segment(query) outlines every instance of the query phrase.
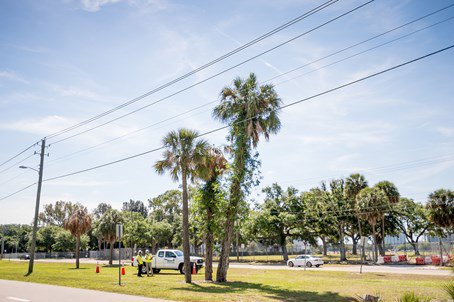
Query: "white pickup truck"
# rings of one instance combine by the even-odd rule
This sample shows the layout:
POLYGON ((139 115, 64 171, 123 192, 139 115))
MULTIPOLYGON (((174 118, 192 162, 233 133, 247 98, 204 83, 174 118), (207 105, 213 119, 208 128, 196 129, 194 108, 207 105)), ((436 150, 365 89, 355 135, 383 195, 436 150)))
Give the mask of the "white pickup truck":
MULTIPOLYGON (((157 254, 153 256, 152 264, 152 268, 154 273, 159 273, 162 269, 173 270, 179 270, 181 274, 184 274, 184 263, 183 252, 179 250, 161 249, 163 250, 158 250, 157 254)), ((197 271, 203 267, 203 259, 199 257, 190 256, 191 266, 191 270, 195 262, 197 271)), ((132 266, 137 266, 137 261, 134 256, 132 259, 132 266)), ((145 275, 146 273, 146 269, 144 265, 142 270, 145 275)))

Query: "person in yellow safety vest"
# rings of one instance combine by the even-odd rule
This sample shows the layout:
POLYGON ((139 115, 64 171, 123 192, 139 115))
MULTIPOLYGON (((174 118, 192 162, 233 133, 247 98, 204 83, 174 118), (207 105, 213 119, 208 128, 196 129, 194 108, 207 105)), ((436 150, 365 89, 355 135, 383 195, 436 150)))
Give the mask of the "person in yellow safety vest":
POLYGON ((147 274, 147 276, 153 276, 152 264, 152 260, 153 256, 150 254, 149 250, 146 250, 145 255, 145 262, 147 274))
POLYGON ((138 266, 138 272, 137 276, 140 277, 142 277, 142 272, 144 260, 142 255, 142 251, 140 250, 139 249, 138 254, 136 257, 137 262, 138 266))

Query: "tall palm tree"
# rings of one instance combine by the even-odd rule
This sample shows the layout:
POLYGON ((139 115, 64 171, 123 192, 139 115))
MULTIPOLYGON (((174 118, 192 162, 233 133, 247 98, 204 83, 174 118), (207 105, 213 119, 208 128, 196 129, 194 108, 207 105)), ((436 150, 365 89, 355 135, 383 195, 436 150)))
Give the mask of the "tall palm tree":
POLYGON ((451 232, 454 231, 454 191, 443 189, 439 189, 430 194, 429 197, 428 202, 426 206, 429 212, 429 219, 436 227, 436 232, 439 238, 440 252, 440 264, 442 267, 443 263, 442 258, 443 258, 442 247, 442 238, 444 234, 443 229, 446 229, 451 232))
POLYGON ((109 243, 110 251, 109 265, 113 265, 113 249, 116 239, 116 225, 123 222, 123 218, 121 214, 118 210, 112 209, 108 209, 101 217, 98 222, 97 231, 102 234, 104 241, 109 243))
MULTIPOLYGON (((389 204, 395 204, 399 202, 399 201, 400 194, 397 188, 392 182, 386 181, 382 181, 373 186, 383 191, 387 197, 389 202, 389 204)), ((381 237, 382 241, 381 254, 383 257, 385 253, 385 213, 387 209, 385 207, 382 212, 381 223, 381 237)))
POLYGON ((382 190, 375 188, 365 188, 359 192, 356 197, 356 208, 358 216, 368 221, 372 228, 372 232, 374 237, 375 253, 374 260, 377 261, 378 248, 377 243, 376 225, 378 221, 382 215, 382 209, 388 204, 388 200, 386 196, 382 190))
POLYGON ((209 145, 206 140, 198 139, 199 135, 197 131, 182 128, 175 131, 169 132, 162 140, 165 150, 163 154, 163 159, 156 162, 154 168, 158 174, 163 174, 168 170, 171 177, 175 182, 181 179, 183 194, 183 216, 182 214, 184 263, 185 279, 187 283, 191 283, 190 257, 189 226, 188 193, 187 180, 193 181, 197 177, 200 172, 201 168, 205 162, 209 149, 209 145))
POLYGON ((76 237, 76 268, 79 269, 80 246, 80 240, 81 236, 87 232, 91 227, 92 220, 90 215, 88 213, 86 208, 84 209, 79 209, 74 212, 65 223, 64 226, 65 229, 70 231, 71 234, 76 237))
POLYGON ((234 225, 238 210, 238 205, 244 197, 243 187, 245 183, 245 178, 249 171, 254 168, 253 164, 254 160, 251 153, 252 149, 256 147, 262 134, 268 140, 270 134, 275 134, 280 130, 281 124, 277 111, 281 105, 281 100, 278 96, 272 85, 259 85, 255 74, 251 73, 248 78, 244 79, 237 77, 233 82, 233 86, 224 88, 220 94, 220 104, 216 106, 213 112, 213 116, 220 121, 229 125, 230 129, 228 137, 231 147, 233 155, 232 172, 232 178, 229 191, 229 202, 226 209, 226 219, 225 234, 222 240, 221 253, 217 273, 216 282, 223 282, 227 281, 227 274, 230 248, 232 240, 234 225))

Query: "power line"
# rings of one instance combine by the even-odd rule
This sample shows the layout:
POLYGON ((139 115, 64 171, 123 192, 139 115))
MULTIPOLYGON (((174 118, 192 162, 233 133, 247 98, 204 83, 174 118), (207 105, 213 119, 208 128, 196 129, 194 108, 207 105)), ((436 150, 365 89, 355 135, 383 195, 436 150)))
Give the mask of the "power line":
POLYGON ((33 186, 37 184, 37 182, 33 183, 17 191, 15 191, 15 192, 1 198, 0 197, 0 201, 1 201, 8 198, 13 196, 33 186))
POLYGON ((178 91, 160 99, 148 104, 115 118, 98 125, 56 141, 51 144, 53 145, 59 143, 91 131, 128 116, 138 112, 163 101, 199 85, 227 72, 231 70, 255 59, 261 56, 285 45, 310 33, 335 21, 371 3, 376 0, 371 0, 354 8, 346 12, 303 33, 298 35, 275 46, 254 56, 239 63, 229 68, 223 70, 209 77, 197 82, 178 91))
MULTIPOLYGON (((383 171, 377 174, 392 172, 404 169, 419 167, 426 165, 437 163, 445 162, 454 160, 454 154, 447 154, 449 155, 444 155, 419 159, 406 162, 386 165, 368 169, 363 169, 359 172, 370 171, 383 171)), ((333 179, 343 177, 338 175, 332 175, 330 176, 314 177, 302 179, 295 179, 281 182, 284 183, 299 183, 306 182, 314 180, 315 181, 325 181, 333 179)))
MULTIPOLYGON (((269 82, 271 80, 288 74, 294 71, 310 65, 354 47, 362 44, 389 33, 414 23, 444 10, 453 6, 453 4, 437 10, 401 25, 393 28, 375 36, 354 44, 323 57, 281 74, 265 81, 263 83, 269 82)), ((214 103, 217 101, 212 101, 191 109, 187 111, 169 118, 160 121, 134 131, 125 134, 113 139, 105 141, 99 144, 82 149, 63 156, 51 161, 54 162, 95 148, 117 140, 138 132, 148 129, 154 126, 175 118, 209 105, 214 103)), ((404 38, 416 33, 452 19, 453 17, 440 21, 392 40, 381 44, 364 51, 327 65, 291 79, 291 80, 323 68, 330 66, 358 55, 404 38)), ((273 85, 277 86, 286 82, 284 81, 273 85)))
POLYGON ((138 101, 155 93, 180 81, 219 62, 251 46, 261 41, 306 18, 336 3, 339 0, 330 0, 318 6, 290 21, 241 46, 214 60, 199 67, 194 70, 183 75, 152 90, 120 105, 109 110, 77 124, 54 133, 48 136, 48 138, 52 138, 67 132, 105 116, 109 114, 125 107, 138 101))
POLYGON ((18 167, 19 164, 34 156, 36 154, 34 153, 32 154, 17 162, 16 162, 10 166, 0 171, 0 174, 2 174, 2 173, 7 171, 11 169, 11 168, 18 167))
MULTIPOLYGON (((443 23, 448 21, 454 19, 454 17, 451 17, 422 28, 409 33, 399 37, 383 43, 381 43, 375 46, 354 54, 338 60, 328 64, 304 73, 277 83, 273 85, 277 86, 283 84, 301 77, 312 73, 339 63, 371 51, 400 40, 427 29, 443 23)), ((282 75, 274 77, 275 78, 285 75, 286 74, 282 74, 282 75)), ((302 65, 307 66, 308 64, 302 65)))
MULTIPOLYGON (((446 51, 453 48, 454 44, 438 50, 416 58, 394 66, 369 75, 347 83, 325 91, 297 101, 284 105, 270 111, 276 111, 296 105, 313 99, 333 92, 358 83, 372 78, 394 70, 415 62, 419 61, 439 53, 446 51)), ((157 148, 110 162, 89 168, 81 170, 58 176, 52 177, 42 181, 50 181, 86 172, 108 166, 121 162, 135 158, 158 151, 166 148, 162 146, 157 148)), ((230 127, 232 124, 224 126, 206 132, 198 135, 197 137, 200 137, 208 135, 230 127)), ((259 116, 259 115, 242 120, 236 123, 248 122, 248 121, 259 116)))
POLYGON ((271 81, 275 79, 291 73, 295 71, 318 62, 322 60, 326 59, 335 55, 346 51, 355 47, 363 44, 397 30, 417 22, 428 17, 438 13, 454 6, 454 3, 449 5, 422 16, 416 19, 410 21, 399 26, 393 28, 377 35, 362 41, 354 44, 342 49, 310 62, 295 68, 266 80, 264 83, 271 81))
MULTIPOLYGON (((217 102, 217 101, 212 101, 196 107, 184 112, 168 118, 162 120, 139 129, 126 133, 122 135, 100 143, 86 148, 81 149, 77 151, 67 154, 55 159, 48 162, 48 164, 57 161, 67 158, 72 156, 95 148, 115 141, 126 137, 131 135, 151 128, 158 125, 174 119, 192 112, 202 108, 208 106, 217 102)), ((195 115, 190 115, 182 119, 178 121, 180 121, 189 118, 195 115)), ((203 111, 196 114, 204 113, 206 111, 203 111)), ((168 124, 163 126, 170 125, 168 124)), ((159 128, 154 128, 157 129, 159 128)))
POLYGON ((0 164, 0 166, 2 166, 16 158, 24 153, 38 144, 38 142, 35 142, 35 143, 26 148, 25 149, 14 156, 10 158, 4 162, 0 164))

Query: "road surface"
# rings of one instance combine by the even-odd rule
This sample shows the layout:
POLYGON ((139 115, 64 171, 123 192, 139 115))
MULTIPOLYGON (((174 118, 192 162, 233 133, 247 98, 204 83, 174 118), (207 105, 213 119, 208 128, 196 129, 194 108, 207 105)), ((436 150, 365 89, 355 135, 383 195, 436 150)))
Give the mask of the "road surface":
POLYGON ((166 300, 154 299, 135 296, 111 293, 92 290, 80 289, 58 286, 16 281, 4 280, 0 280, 0 302, 63 302, 83 302, 87 301, 106 302, 149 302, 168 301, 166 300))

